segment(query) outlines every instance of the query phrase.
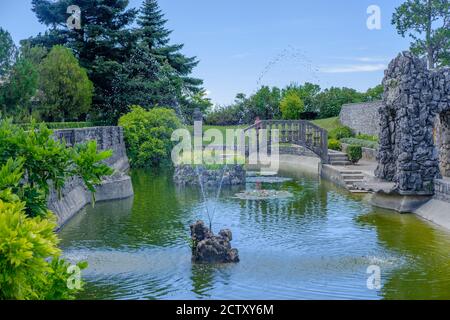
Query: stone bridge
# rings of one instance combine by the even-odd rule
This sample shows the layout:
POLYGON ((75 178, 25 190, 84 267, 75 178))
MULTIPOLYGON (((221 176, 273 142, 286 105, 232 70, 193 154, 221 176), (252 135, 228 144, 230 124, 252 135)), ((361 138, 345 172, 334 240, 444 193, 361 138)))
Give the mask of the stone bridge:
MULTIPOLYGON (((328 132, 324 129, 306 120, 257 120, 255 124, 245 129, 244 132, 248 132, 255 129, 258 137, 258 143, 260 140, 261 134, 265 134, 266 141, 270 144, 272 140, 272 130, 279 130, 279 144, 286 143, 298 145, 307 148, 319 157, 324 165, 329 163, 328 146, 328 132)), ((259 149, 259 143, 258 145, 258 151, 259 149)))

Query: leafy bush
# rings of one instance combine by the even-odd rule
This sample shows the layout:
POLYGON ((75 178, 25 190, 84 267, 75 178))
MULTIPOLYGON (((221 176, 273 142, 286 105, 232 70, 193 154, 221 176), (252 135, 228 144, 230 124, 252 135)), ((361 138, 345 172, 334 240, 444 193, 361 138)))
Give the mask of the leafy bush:
MULTIPOLYGON (((33 126, 27 131, 8 120, 2 120, 0 124, 0 299, 72 299, 79 288, 69 289, 68 282, 73 277, 68 268, 69 263, 59 258, 60 251, 57 247, 58 239, 55 231, 56 227, 55 216, 47 209, 47 199, 50 183, 58 192, 63 187, 67 178, 74 176, 80 177, 88 189, 93 192, 103 176, 111 174, 113 170, 101 162, 110 156, 111 152, 97 152, 96 141, 69 147, 53 138, 52 133, 43 123, 39 128, 33 126)), ((86 267, 86 263, 81 263, 77 266, 81 269, 86 267)))
POLYGON ((335 139, 340 140, 344 138, 349 138, 354 137, 354 135, 353 130, 346 126, 340 126, 334 129, 329 132, 329 137, 335 139))
MULTIPOLYGON (((64 129, 83 128, 101 126, 107 125, 103 122, 45 122, 45 126, 50 129, 64 129)), ((31 123, 22 123, 17 125, 19 126, 25 130, 29 130, 35 125, 31 123)))
POLYGON ((34 125, 27 131, 15 125, 9 120, 1 120, 0 125, 0 165, 7 165, 9 169, 16 173, 21 173, 26 179, 15 180, 13 184, 10 178, 5 178, 5 173, 3 177, 5 182, 0 182, 0 190, 10 189, 12 193, 19 196, 26 204, 25 212, 31 216, 45 216, 47 212, 46 200, 50 191, 49 182, 59 193, 68 177, 79 176, 88 189, 94 193, 96 185, 100 183, 102 177, 111 174, 113 170, 101 162, 112 155, 112 151, 97 152, 97 145, 95 140, 68 149, 65 144, 55 140, 51 131, 43 123, 38 128, 34 125))
POLYGON ((378 149, 379 145, 377 142, 365 140, 354 138, 344 138, 346 139, 341 139, 341 142, 347 144, 351 145, 355 145, 367 148, 374 149, 378 149))
POLYGON ((362 147, 357 145, 349 145, 347 149, 347 154, 350 161, 354 164, 358 163, 361 159, 362 157, 362 147))
POLYGON ((328 142, 328 149, 333 150, 340 151, 342 150, 342 146, 340 141, 335 139, 329 139, 328 142))
POLYGON ((119 120, 119 125, 124 128, 124 132, 128 155, 130 159, 130 163, 132 167, 150 167, 160 165, 163 161, 168 159, 173 145, 171 138, 172 132, 181 126, 180 122, 173 110, 162 108, 157 108, 147 111, 139 106, 131 106, 131 112, 123 116, 119 120))
POLYGON ((374 136, 365 134, 358 134, 357 136, 356 134, 356 139, 367 140, 367 141, 378 142, 379 140, 378 136, 374 136))
MULTIPOLYGON (((77 289, 69 290, 66 283, 71 275, 67 272, 69 264, 65 261, 59 259, 60 251, 57 247, 58 239, 54 230, 56 226, 55 219, 50 217, 42 218, 29 218, 25 213, 25 203, 19 202, 7 203, 1 200, 0 202, 0 300, 9 299, 73 299, 77 289)), ((85 268, 85 264, 80 264, 80 268, 85 268)))

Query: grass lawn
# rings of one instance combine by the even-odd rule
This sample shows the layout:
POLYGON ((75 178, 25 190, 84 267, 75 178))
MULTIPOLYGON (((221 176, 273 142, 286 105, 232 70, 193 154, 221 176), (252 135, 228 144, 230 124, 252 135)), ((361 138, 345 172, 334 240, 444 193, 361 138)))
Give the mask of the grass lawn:
POLYGON ((333 118, 320 119, 312 121, 312 123, 313 123, 329 132, 334 129, 340 126, 341 126, 341 124, 339 118, 340 117, 331 117, 333 118))

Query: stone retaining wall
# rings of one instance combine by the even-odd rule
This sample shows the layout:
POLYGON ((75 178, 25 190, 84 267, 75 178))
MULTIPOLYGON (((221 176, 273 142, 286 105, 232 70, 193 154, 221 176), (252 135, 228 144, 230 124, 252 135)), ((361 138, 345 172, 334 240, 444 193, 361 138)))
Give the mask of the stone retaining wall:
POLYGON ((174 178, 175 183, 180 186, 198 186, 200 182, 199 177, 200 174, 203 186, 208 187, 218 187, 221 182, 223 186, 238 185, 245 184, 246 180, 246 172, 243 165, 228 165, 225 172, 223 168, 213 170, 209 170, 202 166, 198 166, 198 168, 192 165, 179 165, 175 167, 174 178))
POLYGON ((380 117, 378 111, 383 102, 380 101, 373 102, 348 104, 342 106, 341 112, 339 117, 342 124, 351 128, 356 133, 366 134, 375 136, 379 134, 380 128, 380 117))
MULTIPOLYGON (((111 176, 104 179, 101 185, 97 187, 97 190, 95 195, 96 201, 106 201, 127 198, 133 196, 133 189, 130 177, 126 174, 129 166, 123 135, 123 131, 121 127, 94 127, 92 128, 87 128, 56 130, 54 133, 55 138, 66 142, 67 145, 71 146, 91 140, 97 141, 99 150, 113 150, 113 155, 104 162, 114 169, 115 173, 111 176)), ((92 202, 92 195, 84 186, 80 178, 73 178, 67 181, 62 191, 62 196, 59 198, 55 190, 51 191, 48 201, 48 206, 57 216, 59 228, 84 207, 92 202)))
POLYGON ((450 180, 445 179, 436 179, 435 182, 435 193, 434 198, 438 200, 444 201, 450 203, 450 180))

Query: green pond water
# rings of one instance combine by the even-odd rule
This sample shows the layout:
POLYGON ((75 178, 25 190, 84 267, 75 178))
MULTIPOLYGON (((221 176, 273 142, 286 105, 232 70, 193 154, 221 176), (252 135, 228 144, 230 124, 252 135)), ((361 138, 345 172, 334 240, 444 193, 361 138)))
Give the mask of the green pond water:
POLYGON ((213 229, 216 233, 222 228, 230 228, 233 232, 232 246, 239 249, 241 262, 234 265, 195 265, 191 263, 191 250, 189 246, 189 225, 199 219, 207 220, 205 206, 198 188, 178 188, 173 184, 170 172, 155 173, 135 170, 132 174, 135 195, 133 199, 96 204, 95 208, 88 207, 66 224, 60 232, 65 257, 72 261, 87 260, 90 267, 82 272, 87 285, 79 299, 450 299, 450 233, 433 226, 412 215, 403 215, 374 208, 363 200, 313 176, 302 174, 290 175, 294 180, 276 184, 261 184, 263 188, 289 191, 295 195, 291 198, 256 201, 234 199, 235 193, 256 188, 254 182, 238 188, 224 188, 219 200, 215 201, 215 192, 208 193, 210 211, 216 206, 213 229), (377 265, 381 272, 381 290, 369 290, 367 284, 367 267, 377 265))

